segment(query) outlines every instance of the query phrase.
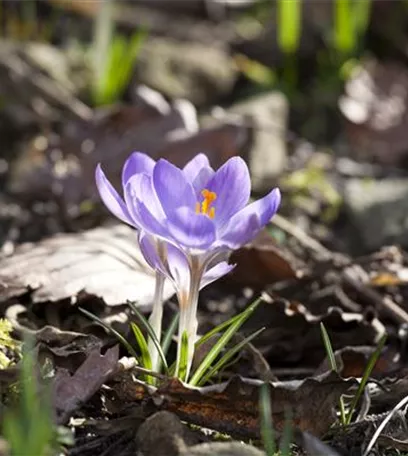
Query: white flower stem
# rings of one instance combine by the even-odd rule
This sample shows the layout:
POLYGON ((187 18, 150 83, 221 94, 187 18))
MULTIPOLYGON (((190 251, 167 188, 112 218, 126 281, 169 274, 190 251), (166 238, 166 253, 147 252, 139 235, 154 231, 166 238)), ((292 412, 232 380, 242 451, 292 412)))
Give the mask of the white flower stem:
POLYGON ((198 325, 197 314, 198 300, 203 268, 198 259, 192 256, 191 259, 190 270, 189 291, 181 290, 178 295, 180 311, 179 330, 179 340, 177 352, 176 373, 177 377, 179 374, 182 344, 181 343, 184 332, 187 334, 188 341, 187 358, 186 374, 183 380, 187 380, 190 372, 194 354, 194 347, 196 342, 198 325))
MULTIPOLYGON (((162 323, 163 311, 163 293, 165 278, 162 273, 156 270, 155 294, 154 292, 153 308, 151 314, 149 318, 149 322, 154 332, 159 343, 161 342, 162 323)), ((159 354, 157 349, 151 337, 149 337, 148 344, 148 349, 151 357, 152 365, 152 370, 157 371, 159 364, 159 354)))

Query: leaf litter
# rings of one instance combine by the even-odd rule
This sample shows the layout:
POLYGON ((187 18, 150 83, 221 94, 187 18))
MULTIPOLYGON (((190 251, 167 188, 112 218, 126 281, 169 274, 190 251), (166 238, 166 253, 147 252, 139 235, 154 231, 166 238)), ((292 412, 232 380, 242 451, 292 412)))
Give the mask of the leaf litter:
MULTIPOLYGON (((259 439, 258 397, 260 381, 239 377, 218 385, 195 389, 170 379, 162 379, 158 390, 152 391, 133 377, 123 382, 117 374, 118 347, 102 356, 99 350, 109 346, 109 338, 72 331, 75 327, 56 328, 53 323, 63 321, 68 308, 75 309, 80 305, 92 303, 102 316, 112 308, 119 307, 119 317, 128 298, 147 310, 152 298, 153 276, 138 251, 133 230, 123 226, 114 225, 71 234, 59 234, 36 243, 18 245, 12 256, 4 257, 0 266, 2 286, 0 298, 10 317, 17 304, 23 315, 28 312, 36 316, 38 324, 35 333, 42 355, 51 357, 56 370, 54 384, 58 400, 54 405, 60 422, 65 422, 82 408, 86 414, 86 405, 96 393, 106 395, 100 387, 106 383, 116 397, 116 411, 127 416, 129 407, 145 417, 162 410, 173 413, 185 422, 204 428, 209 428, 239 439, 259 439)), ((214 290, 218 296, 229 296, 237 286, 257 290, 267 289, 271 298, 263 303, 243 328, 243 335, 262 325, 267 328, 257 339, 254 345, 269 365, 270 374, 283 380, 271 383, 273 423, 278 433, 284 430, 285 411, 292 409, 293 424, 299 436, 306 432, 323 439, 337 420, 335 411, 340 397, 357 386, 354 378, 362 375, 369 355, 387 325, 405 323, 403 309, 393 303, 394 298, 380 294, 390 284, 383 278, 379 283, 380 271, 394 269, 396 275, 406 267, 404 256, 396 250, 378 252, 371 257, 353 259, 333 253, 298 230, 281 223, 277 227, 289 238, 286 245, 293 245, 296 256, 287 247, 281 246, 266 230, 254 243, 237 252, 233 259, 238 263, 237 270, 223 281, 222 286, 214 290), (332 373, 326 363, 320 364, 325 357, 319 326, 322 321, 332 336, 342 376, 332 373), (250 271, 260 270, 262 275, 245 274, 245 270, 250 271)), ((401 356, 397 341, 378 360, 373 376, 381 382, 383 376, 397 370, 396 357, 401 356)), ((22 331, 33 331, 33 319, 26 329, 27 317, 20 320, 18 311, 15 327, 22 331)), ((235 366, 222 374, 227 378, 240 370, 235 366)), ((227 316, 218 297, 219 312, 225 320, 227 316)), ((404 286, 404 282, 392 280, 390 286, 404 286)), ((174 292, 168 286, 167 299, 174 292)), ((236 303, 229 311, 235 313, 236 303)), ((404 388, 397 396, 404 394, 404 388)))
MULTIPOLYGON (((180 437, 173 454, 251 455, 264 454, 252 445, 231 442, 215 442, 214 431, 235 439, 259 444, 259 389, 264 380, 270 383, 272 420, 279 439, 284 434, 287 411, 291 410, 294 442, 300 454, 362 454, 376 430, 394 407, 408 395, 406 348, 408 333, 407 281, 408 257, 402 247, 390 246, 359 256, 338 248, 339 242, 325 235, 317 215, 329 203, 324 194, 316 197, 317 205, 291 203, 254 242, 234 254, 235 272, 203 292, 200 304, 200 332, 239 312, 264 290, 269 295, 242 329, 241 338, 265 325, 266 329, 241 352, 234 365, 225 367, 214 384, 196 389, 173 379, 159 376, 156 388, 146 385, 141 367, 124 365, 126 350, 79 311, 80 306, 93 312, 97 317, 126 333, 131 318, 126 303, 133 300, 144 313, 149 311, 153 295, 154 276, 142 259, 133 229, 108 223, 97 198, 93 177, 96 162, 102 161, 113 182, 119 183, 122 163, 131 150, 143 150, 154 158, 165 157, 180 166, 198 152, 205 152, 215 167, 237 154, 251 164, 256 129, 246 118, 215 117, 205 124, 190 101, 169 102, 153 90, 140 86, 133 91, 131 105, 93 111, 68 91, 60 101, 46 88, 53 86, 52 78, 37 68, 21 49, 9 49, 0 55, 1 78, 6 78, 10 94, 20 93, 15 82, 16 71, 31 95, 41 98, 49 108, 39 115, 22 95, 12 97, 20 115, 36 126, 36 134, 19 140, 19 153, 9 159, 10 167, 0 200, 1 236, 4 251, 0 263, 0 306, 19 337, 29 333, 36 338, 39 363, 51 363, 55 417, 76 430, 76 443, 69 454, 132 454, 143 447, 145 456, 160 454, 158 448, 149 449, 146 435, 161 435, 174 443, 172 432, 180 437), (358 410, 357 421, 346 427, 338 426, 338 404, 340 397, 352 395, 382 334, 388 333, 387 343, 375 365, 358 410), (321 322, 329 332, 340 373, 331 372, 320 334, 321 322), (59 131, 51 124, 65 119, 59 131), (165 429, 170 416, 176 427, 165 429), (195 425, 201 430, 192 437, 195 425)), ((362 70, 351 75, 339 104, 351 143, 357 152, 357 161, 326 160, 325 170, 341 179, 347 174, 376 176, 379 168, 356 166, 370 155, 388 166, 400 165, 405 153, 403 133, 406 115, 405 107, 387 128, 375 122, 385 103, 391 103, 393 88, 407 86, 404 66, 372 61, 364 62, 362 70), (363 77, 374 87, 370 100, 365 121, 355 121, 353 108, 362 103, 352 88, 363 77), (385 155, 384 140, 393 147, 385 155)), ((407 451, 405 410, 397 410, 375 443, 382 452, 389 448, 407 451)), ((3 392, 18 379, 18 362, 0 371, 0 386, 3 392)), ((175 309, 172 288, 167 284, 165 318, 169 321, 175 309)), ((305 155, 295 150, 291 171, 302 170, 305 155)))

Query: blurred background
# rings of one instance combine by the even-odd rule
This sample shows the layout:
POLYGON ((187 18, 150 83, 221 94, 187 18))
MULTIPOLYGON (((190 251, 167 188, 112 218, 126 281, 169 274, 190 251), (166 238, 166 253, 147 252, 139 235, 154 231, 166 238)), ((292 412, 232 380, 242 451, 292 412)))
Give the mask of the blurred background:
MULTIPOLYGON (((408 247, 408 1, 399 0, 117 0, 2 0, 0 6, 0 244, 8 254, 22 241, 35 241, 54 233, 75 231, 103 224, 109 216, 96 195, 93 175, 96 164, 101 161, 109 177, 119 184, 120 170, 130 151, 141 150, 156 158, 165 157, 181 165, 198 152, 205 152, 216 167, 233 155, 241 155, 250 165, 255 197, 278 185, 283 189, 283 216, 331 249, 357 254, 375 251, 383 245, 396 243, 408 247)), ((272 229, 276 243, 285 244, 285 239, 272 229)))

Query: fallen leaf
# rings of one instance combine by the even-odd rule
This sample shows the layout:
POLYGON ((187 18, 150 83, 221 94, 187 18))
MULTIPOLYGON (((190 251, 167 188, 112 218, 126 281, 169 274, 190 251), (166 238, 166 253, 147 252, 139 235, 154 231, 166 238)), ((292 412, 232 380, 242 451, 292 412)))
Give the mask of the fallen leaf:
MULTIPOLYGON (((266 328, 254 341, 255 345, 273 366, 287 367, 305 364, 309 366, 318 366, 326 356, 321 334, 320 323, 324 323, 332 342, 334 351, 348 345, 374 345, 383 333, 384 328, 377 318, 368 319, 363 314, 343 311, 340 307, 328 307, 325 312, 319 314, 312 312, 304 305, 296 300, 276 299, 272 296, 271 302, 263 301, 242 328, 246 335, 262 327, 266 328)), ((278 372, 273 369, 274 373, 279 376, 278 372)))
MULTIPOLYGON (((370 357, 377 347, 373 346, 358 346, 354 347, 345 347, 334 352, 339 374, 345 377, 362 377, 366 369, 370 357)), ((396 353, 388 348, 382 351, 382 353, 377 360, 372 372, 371 376, 374 377, 395 371, 397 365, 395 361, 396 353)), ((316 371, 316 374, 326 372, 331 369, 329 362, 326 358, 316 371)))
MULTIPOLYGON (((16 249, 12 256, 3 258, 0 265, 0 301, 5 301, 30 292, 33 303, 70 299, 74 302, 90 295, 102 298, 108 306, 122 304, 128 300, 135 301, 140 306, 147 306, 152 303, 154 292, 155 274, 145 262, 137 245, 135 232, 129 227, 122 224, 90 230, 82 233, 57 235, 36 244, 24 244, 16 249)), ((172 288, 168 282, 163 296, 167 299, 174 293, 172 288)))
POLYGON ((72 376, 64 369, 59 369, 53 383, 53 389, 54 405, 56 409, 58 420, 60 424, 65 422, 73 411, 88 400, 107 380, 116 369, 119 355, 119 346, 117 345, 105 352, 105 355, 101 355, 99 350, 95 350, 90 353, 84 362, 72 376))
POLYGON ((313 456, 340 456, 339 453, 316 437, 307 431, 303 432, 297 431, 295 434, 296 440, 296 444, 304 449, 308 455, 313 456))
POLYGON ((280 281, 294 279, 302 277, 306 270, 306 266, 302 261, 297 259, 288 249, 278 246, 273 240, 272 236, 265 229, 250 243, 232 254, 231 263, 238 263, 234 270, 230 275, 231 279, 236 281, 243 285, 263 288, 267 285, 280 281))
POLYGON ((73 372, 78 366, 84 362, 91 352, 103 349, 104 343, 100 338, 90 334, 85 334, 68 331, 64 331, 52 326, 46 326, 34 332, 38 345, 39 357, 43 356, 52 357, 54 366, 62 367, 73 372))
MULTIPOLYGON (((115 390, 121 399, 127 402, 143 400, 150 396, 154 404, 158 409, 172 412, 179 416, 183 421, 226 433, 232 436, 242 438, 259 438, 259 412, 258 408, 259 390, 263 382, 256 380, 233 377, 229 382, 201 388, 188 387, 177 379, 171 379, 163 382, 155 392, 149 393, 146 387, 140 384, 136 384, 124 377, 119 385, 115 385, 115 390)), ((330 372, 317 377, 284 382, 270 382, 271 388, 272 419, 275 427, 280 433, 284 429, 286 412, 287 408, 292 409, 293 425, 304 431, 308 431, 319 437, 325 434, 332 424, 336 421, 335 408, 341 395, 357 384, 355 379, 343 379, 334 372, 330 372)))

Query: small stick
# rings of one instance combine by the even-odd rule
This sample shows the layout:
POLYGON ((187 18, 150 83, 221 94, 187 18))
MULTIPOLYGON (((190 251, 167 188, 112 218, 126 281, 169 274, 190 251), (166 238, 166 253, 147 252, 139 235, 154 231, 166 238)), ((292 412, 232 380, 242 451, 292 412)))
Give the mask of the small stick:
POLYGON ((370 288, 362 282, 353 278, 346 269, 343 274, 343 278, 346 284, 350 286, 365 299, 371 302, 379 313, 390 318, 397 324, 408 323, 408 313, 403 309, 389 297, 383 297, 376 291, 370 288))

